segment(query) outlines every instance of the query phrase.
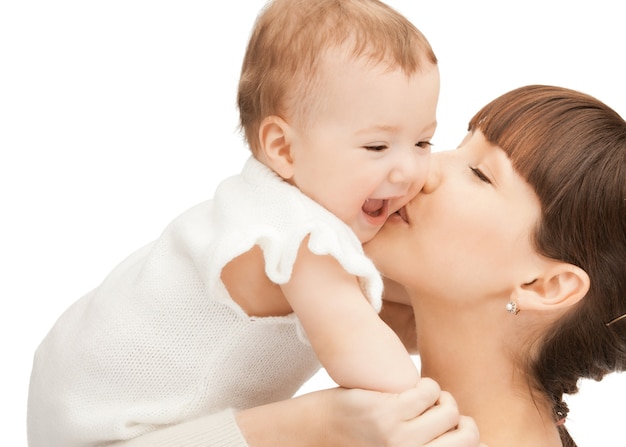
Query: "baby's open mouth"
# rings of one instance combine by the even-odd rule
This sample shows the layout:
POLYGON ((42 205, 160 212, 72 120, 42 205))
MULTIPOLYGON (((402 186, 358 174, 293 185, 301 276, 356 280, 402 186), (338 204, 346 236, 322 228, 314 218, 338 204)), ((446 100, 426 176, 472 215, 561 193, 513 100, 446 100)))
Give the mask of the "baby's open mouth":
POLYGON ((386 217, 388 205, 388 201, 384 199, 367 199, 362 207, 362 211, 366 214, 372 217, 378 217, 384 214, 386 217))

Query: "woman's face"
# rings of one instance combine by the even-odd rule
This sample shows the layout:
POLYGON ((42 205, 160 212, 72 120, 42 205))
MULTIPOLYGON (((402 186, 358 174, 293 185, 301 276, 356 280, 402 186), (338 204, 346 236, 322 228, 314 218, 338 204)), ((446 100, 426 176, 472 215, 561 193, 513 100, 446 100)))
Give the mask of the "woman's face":
POLYGON ((538 256, 532 247, 531 235, 540 217, 540 204, 534 192, 524 179, 516 173, 504 151, 488 142, 479 130, 469 134, 456 150, 432 154, 432 164, 423 190, 397 213, 391 216, 378 234, 365 248, 383 274, 421 295, 435 295, 455 300, 467 300, 472 295, 484 297, 500 297, 520 281, 529 282, 533 280, 532 260, 538 256))

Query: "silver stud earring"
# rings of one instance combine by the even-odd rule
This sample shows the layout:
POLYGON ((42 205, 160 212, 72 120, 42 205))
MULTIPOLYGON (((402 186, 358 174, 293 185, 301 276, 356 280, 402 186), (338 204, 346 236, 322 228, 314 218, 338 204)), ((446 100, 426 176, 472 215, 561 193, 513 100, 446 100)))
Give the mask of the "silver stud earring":
POLYGON ((512 300, 513 301, 508 302, 505 307, 507 312, 513 315, 517 315, 519 312, 520 311, 518 307, 516 302, 512 300))

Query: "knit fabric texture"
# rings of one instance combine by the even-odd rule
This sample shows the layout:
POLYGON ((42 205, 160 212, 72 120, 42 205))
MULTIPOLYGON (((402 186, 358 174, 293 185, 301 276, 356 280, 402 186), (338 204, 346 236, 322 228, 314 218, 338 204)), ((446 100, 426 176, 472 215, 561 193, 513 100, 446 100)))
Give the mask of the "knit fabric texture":
POLYGON ((127 441, 123 441, 109 446, 110 447, 236 447, 248 447, 247 442, 238 427, 232 410, 228 409, 223 411, 153 431, 127 441))
POLYGON ((290 397, 320 366, 295 315, 272 317, 249 317, 230 297, 220 279, 221 270, 231 260, 258 244, 263 250, 268 278, 279 284, 288 281, 300 243, 309 234, 309 247, 313 253, 331 255, 350 273, 358 277, 364 293, 378 312, 381 305, 382 281, 374 266, 365 256, 357 238, 348 227, 335 216, 291 186, 254 158, 249 158, 241 173, 222 182, 212 200, 200 204, 175 219, 156 240, 131 255, 112 271, 102 284, 75 303, 62 315, 37 350, 32 372, 28 408, 29 447, 84 447, 131 439, 149 432, 223 410, 247 408, 290 397))

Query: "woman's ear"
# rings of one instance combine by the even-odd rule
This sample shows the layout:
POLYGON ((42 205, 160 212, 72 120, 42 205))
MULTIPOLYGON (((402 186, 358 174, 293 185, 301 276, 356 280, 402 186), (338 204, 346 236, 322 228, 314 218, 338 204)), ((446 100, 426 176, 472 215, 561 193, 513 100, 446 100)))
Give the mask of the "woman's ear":
POLYGON ((565 262, 557 261, 549 261, 547 267, 542 271, 542 275, 527 283, 522 284, 515 289, 512 299, 517 302, 517 306, 521 311, 528 310, 554 310, 569 307, 579 302, 588 293, 590 282, 588 274, 581 268, 565 262))
POLYGON ((293 160, 291 152, 290 129, 289 124, 279 117, 272 115, 264 119, 261 123, 259 128, 260 154, 262 160, 273 170, 284 179, 289 181, 293 176, 293 160))

